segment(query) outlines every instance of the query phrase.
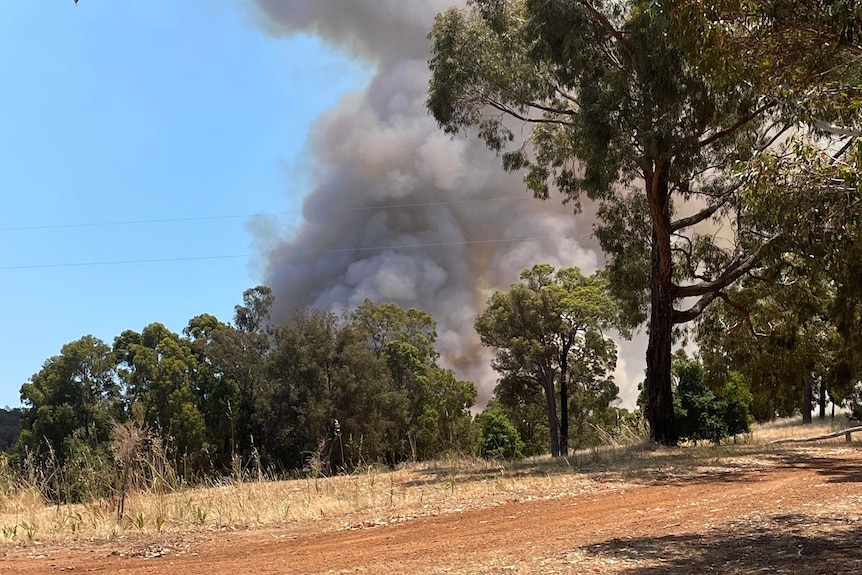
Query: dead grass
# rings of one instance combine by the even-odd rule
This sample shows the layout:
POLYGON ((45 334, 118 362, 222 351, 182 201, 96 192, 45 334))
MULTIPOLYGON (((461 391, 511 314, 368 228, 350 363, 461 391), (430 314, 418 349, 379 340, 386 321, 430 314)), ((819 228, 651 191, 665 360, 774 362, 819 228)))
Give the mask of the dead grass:
MULTIPOLYGON (((775 449, 766 444, 773 439, 820 434, 843 427, 843 418, 807 426, 786 420, 756 427, 736 444, 718 446, 702 445, 668 449, 642 444, 612 445, 578 452, 565 459, 537 458, 515 463, 492 462, 469 458, 456 458, 404 466, 394 471, 372 465, 354 474, 327 478, 307 478, 288 481, 262 481, 228 482, 192 489, 184 488, 154 492, 130 492, 126 497, 123 519, 117 520, 114 503, 102 500, 85 505, 47 505, 35 488, 12 488, 7 482, 0 497, 0 547, 58 546, 77 541, 101 541, 127 537, 179 536, 202 531, 272 527, 301 529, 311 523, 322 529, 345 529, 392 523, 414 518, 495 506, 514 501, 545 499, 662 481, 683 476, 694 479, 732 473, 741 466, 780 465, 775 449)), ((843 438, 829 441, 843 443, 843 438)))
MULTIPOLYGON (((752 432, 753 440, 758 443, 767 443, 776 439, 795 438, 813 436, 829 433, 857 425, 856 423, 849 421, 844 415, 837 415, 834 419, 829 418, 822 420, 816 417, 810 425, 803 425, 800 418, 789 418, 763 424, 756 424, 752 426, 752 432)), ((842 437, 838 441, 845 441, 842 437)))
POLYGON ((106 540, 129 536, 292 525, 298 528, 312 522, 325 529, 340 529, 392 523, 422 516, 430 516, 501 504, 510 501, 583 493, 596 487, 591 479, 567 473, 549 471, 528 472, 528 467, 521 468, 473 459, 453 459, 431 463, 411 465, 392 472, 372 466, 359 473, 328 478, 228 483, 193 489, 180 489, 170 493, 131 493, 126 497, 124 517, 117 521, 112 504, 105 501, 88 504, 48 506, 35 490, 24 490, 3 499, 0 508, 0 544, 17 546, 56 545, 71 540, 106 540))

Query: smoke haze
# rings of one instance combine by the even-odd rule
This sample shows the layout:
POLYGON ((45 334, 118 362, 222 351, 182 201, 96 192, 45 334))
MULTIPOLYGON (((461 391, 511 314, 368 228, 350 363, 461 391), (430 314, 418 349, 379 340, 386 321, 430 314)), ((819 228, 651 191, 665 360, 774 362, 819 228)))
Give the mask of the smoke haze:
MULTIPOLYGON (((498 376, 489 368, 493 354, 481 345, 472 323, 492 290, 510 286, 523 268, 543 261, 558 267, 576 266, 591 274, 603 258, 591 234, 591 222, 586 215, 577 217, 553 199, 544 202, 530 198, 520 176, 504 174, 499 161, 477 138, 445 136, 425 109, 428 80, 428 34, 435 15, 453 5, 452 0, 257 0, 262 27, 272 34, 310 33, 373 65, 374 77, 364 92, 348 96, 312 124, 309 146, 311 188, 303 203, 303 225, 286 240, 259 232, 257 241, 267 249, 266 282, 276 295, 275 319, 284 321, 296 306, 320 307, 338 311, 358 305, 364 298, 428 310, 438 321, 438 351, 459 376, 477 383, 480 407, 489 399, 498 376)), ((632 405, 637 392, 635 383, 643 364, 641 345, 623 342, 616 376, 625 405, 632 405)))

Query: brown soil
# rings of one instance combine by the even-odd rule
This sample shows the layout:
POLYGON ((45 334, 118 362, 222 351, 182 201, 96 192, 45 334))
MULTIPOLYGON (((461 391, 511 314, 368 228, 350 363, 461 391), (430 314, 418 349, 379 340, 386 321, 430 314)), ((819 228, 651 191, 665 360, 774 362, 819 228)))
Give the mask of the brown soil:
POLYGON ((862 560, 862 449, 851 448, 777 451, 734 467, 691 471, 671 476, 652 473, 578 495, 513 501, 494 506, 374 526, 331 530, 318 526, 197 534, 184 541, 141 542, 136 552, 119 551, 106 543, 72 550, 40 550, 41 556, 11 555, 0 561, 0 575, 82 572, 111 574, 256 575, 294 573, 625 573, 650 575, 661 573, 753 573, 836 574, 861 572, 862 560))

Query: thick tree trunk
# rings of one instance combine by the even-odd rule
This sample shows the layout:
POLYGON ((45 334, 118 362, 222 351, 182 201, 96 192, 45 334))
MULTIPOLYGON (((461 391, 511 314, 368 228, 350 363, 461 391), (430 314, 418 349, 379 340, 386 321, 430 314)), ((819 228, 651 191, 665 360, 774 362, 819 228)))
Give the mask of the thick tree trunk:
POLYGON ((555 389, 553 372, 545 377, 543 384, 545 392, 547 404, 548 423, 550 432, 551 453, 553 457, 560 457, 559 422, 557 415, 555 389))
POLYGON ((811 378, 807 376, 802 376, 803 389, 803 393, 802 416, 803 424, 812 424, 813 399, 813 390, 811 378))
POLYGON ((670 218, 668 184, 665 176, 660 172, 646 178, 652 228, 651 277, 650 285, 651 301, 647 355, 646 394, 646 413, 652 441, 666 445, 676 445, 678 440, 674 415, 671 379, 671 364, 673 321, 672 265, 670 238, 670 218))
POLYGON ((677 439, 673 403, 671 379, 672 324, 672 299, 669 295, 669 286, 660 278, 654 277, 652 283, 651 310, 647 356, 647 373, 646 380, 647 402, 646 406, 651 438, 654 442, 669 445, 676 445, 677 439))

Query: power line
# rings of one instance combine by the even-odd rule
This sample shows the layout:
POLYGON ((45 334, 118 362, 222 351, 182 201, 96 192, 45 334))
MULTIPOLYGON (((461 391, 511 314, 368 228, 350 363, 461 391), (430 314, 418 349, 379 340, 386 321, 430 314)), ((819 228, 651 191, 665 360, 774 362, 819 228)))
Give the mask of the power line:
POLYGON ((243 255, 196 256, 169 258, 162 258, 127 260, 120 260, 96 262, 82 262, 47 264, 41 264, 10 266, 0 267, 0 271, 27 270, 61 268, 90 267, 119 265, 175 262, 226 259, 239 259, 252 256, 245 254, 243 255))
MULTIPOLYGON (((84 267, 95 267, 138 264, 159 263, 250 258, 268 254, 264 251, 264 254, 247 254, 200 256, 189 256, 170 258, 159 258, 67 263, 6 266, 0 267, 0 271, 47 269, 84 267)), ((312 255, 316 254, 415 249, 433 247, 450 247, 470 245, 511 243, 547 239, 551 238, 539 236, 517 238, 445 242, 417 244, 377 246, 349 248, 337 248, 314 250, 305 250, 293 253, 301 255, 312 255)), ((593 234, 581 234, 573 236, 566 236, 567 239, 573 239, 589 237, 593 234)))
MULTIPOLYGON (((265 217, 291 215, 300 215, 302 210, 291 210, 291 211, 209 216, 198 216, 178 218, 162 218, 118 221, 96 222, 89 222, 0 227, 0 232, 10 232, 101 227, 171 223, 182 223, 236 219, 244 219, 261 216, 265 217)), ((431 202, 425 202, 343 208, 332 208, 324 211, 324 213, 338 213, 382 210, 469 204, 489 202, 534 199, 530 196, 522 194, 518 196, 510 196, 431 202)))

